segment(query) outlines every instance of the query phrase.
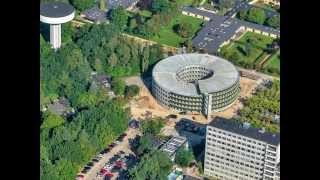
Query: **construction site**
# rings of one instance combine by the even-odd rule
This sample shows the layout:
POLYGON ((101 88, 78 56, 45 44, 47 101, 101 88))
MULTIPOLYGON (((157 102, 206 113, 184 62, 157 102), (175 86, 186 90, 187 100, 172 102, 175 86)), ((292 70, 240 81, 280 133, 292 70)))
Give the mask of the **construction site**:
POLYGON ((238 111, 243 106, 241 100, 245 98, 250 97, 253 93, 255 89, 262 80, 259 76, 252 76, 254 75, 248 76, 247 74, 240 77, 240 87, 241 89, 239 98, 228 108, 224 110, 219 112, 212 112, 208 118, 200 113, 186 114, 182 114, 174 110, 166 108, 157 103, 156 99, 152 95, 147 85, 145 85, 149 83, 144 82, 139 76, 135 76, 126 78, 125 81, 127 85, 131 85, 135 84, 135 85, 139 86, 140 90, 139 95, 130 101, 130 105, 132 116, 132 118, 139 119, 158 117, 166 118, 170 115, 175 115, 177 119, 185 118, 187 119, 191 119, 196 122, 203 124, 208 124, 213 117, 220 116, 226 118, 230 118, 234 116, 238 111))

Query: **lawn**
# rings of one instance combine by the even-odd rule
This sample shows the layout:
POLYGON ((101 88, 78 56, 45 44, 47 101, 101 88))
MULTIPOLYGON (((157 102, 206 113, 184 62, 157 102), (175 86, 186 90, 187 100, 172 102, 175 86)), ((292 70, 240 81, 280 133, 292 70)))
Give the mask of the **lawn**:
POLYGON ((221 55, 227 59, 230 59, 234 64, 242 66, 246 68, 255 68, 257 64, 261 61, 266 54, 264 51, 265 48, 267 48, 268 44, 272 44, 273 38, 269 37, 259 34, 251 32, 247 32, 238 40, 234 41, 227 45, 221 48, 221 55), (237 59, 231 59, 230 56, 236 52, 240 55, 237 59), (248 54, 246 54, 240 49, 245 49, 246 47, 250 47, 250 50, 248 54))
MULTIPOLYGON (((177 33, 174 32, 173 28, 174 26, 183 22, 187 22, 191 24, 192 25, 192 29, 193 35, 194 36, 198 30, 200 30, 204 21, 203 20, 192 17, 179 14, 171 20, 171 23, 161 28, 159 33, 150 39, 157 42, 158 42, 162 44, 165 44, 170 46, 179 47, 181 43, 185 42, 188 38, 184 38, 180 37, 177 33)), ((192 39, 192 37, 189 38, 192 39)))
POLYGON ((270 58, 265 64, 263 68, 263 71, 266 73, 274 75, 279 76, 280 72, 280 50, 272 56, 270 58))
POLYGON ((176 0, 177 4, 180 5, 188 6, 192 5, 192 4, 194 0, 176 0))

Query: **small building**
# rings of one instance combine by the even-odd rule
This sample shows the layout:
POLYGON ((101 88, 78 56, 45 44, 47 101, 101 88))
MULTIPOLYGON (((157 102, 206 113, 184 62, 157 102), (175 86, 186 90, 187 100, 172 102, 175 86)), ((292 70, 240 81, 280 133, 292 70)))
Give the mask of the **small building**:
POLYGON ((188 147, 187 138, 183 136, 174 136, 162 146, 160 150, 168 154, 169 158, 173 161, 174 161, 176 153, 180 148, 183 148, 188 149, 188 147))
POLYGON ((71 107, 69 101, 64 97, 62 97, 60 98, 56 101, 48 105, 48 108, 50 111, 59 115, 67 116, 73 113, 74 113, 74 109, 72 108, 71 107))

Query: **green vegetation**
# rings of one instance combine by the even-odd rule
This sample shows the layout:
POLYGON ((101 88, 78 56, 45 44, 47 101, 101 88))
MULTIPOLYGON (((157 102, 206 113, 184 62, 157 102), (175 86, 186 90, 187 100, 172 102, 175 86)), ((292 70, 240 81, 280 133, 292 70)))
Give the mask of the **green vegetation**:
POLYGON ((128 16, 127 11, 121 6, 119 6, 114 9, 112 9, 110 14, 110 18, 111 24, 112 22, 115 26, 116 27, 121 31, 125 30, 127 25, 128 20, 128 16))
MULTIPOLYGON (((60 179, 65 180, 74 179, 76 175, 93 156, 104 148, 123 132, 127 127, 129 116, 129 110, 124 108, 125 102, 125 98, 116 98, 113 100, 109 100, 104 89, 94 84, 90 74, 94 70, 101 74, 108 74, 113 76, 112 79, 117 79, 122 76, 142 73, 147 70, 156 62, 163 57, 160 46, 153 46, 146 48, 140 46, 133 41, 130 41, 118 33, 118 28, 111 24, 102 24, 98 25, 86 25, 77 30, 71 31, 69 38, 63 38, 63 45, 59 50, 55 52, 51 49, 51 45, 40 34, 40 106, 44 107, 59 97, 66 97, 70 102, 71 107, 75 109, 75 114, 69 118, 61 117, 48 111, 42 112, 40 124, 40 134, 41 140, 40 153, 40 179, 60 179), (141 59, 144 59, 144 70, 141 70, 141 59)), ((126 88, 119 82, 118 92, 124 94, 126 88)), ((136 93, 136 88, 131 87, 129 91, 130 96, 136 93)), ((113 87, 117 84, 113 82, 113 87)))
POLYGON ((170 6, 170 2, 167 0, 155 0, 157 1, 152 1, 151 10, 154 13, 168 12, 170 6))
POLYGON ((220 55, 225 58, 230 60, 231 61, 235 64, 243 67, 246 68, 254 69, 259 62, 264 58, 266 54, 265 50, 269 48, 267 47, 273 42, 274 38, 265 36, 260 34, 249 32, 245 33, 240 39, 222 47, 220 51, 220 55))
POLYGON ((171 161, 168 157, 166 153, 159 151, 155 151, 155 152, 144 155, 138 165, 134 167, 135 168, 129 170, 130 174, 130 179, 137 180, 142 180, 146 179, 155 180, 166 180, 169 173, 173 165, 171 161))
POLYGON ((139 86, 135 85, 129 85, 131 86, 127 86, 125 90, 125 96, 130 99, 131 98, 139 94, 140 89, 139 86))
POLYGON ((126 87, 125 83, 122 79, 118 78, 114 78, 111 83, 111 87, 114 92, 116 95, 120 95, 123 96, 125 92, 126 87))
POLYGON ((175 157, 175 162, 179 165, 183 167, 187 167, 195 158, 192 151, 184 149, 182 149, 182 148, 178 150, 175 157))
POLYGON ((189 39, 191 39, 200 28, 203 23, 203 20, 183 15, 177 11, 177 7, 181 6, 182 1, 177 2, 165 0, 159 1, 153 1, 152 7, 148 8, 141 8, 143 9, 129 18, 128 22, 128 26, 126 32, 133 34, 137 36, 171 46, 178 47, 189 39), (177 26, 178 27, 184 26, 187 25, 187 30, 186 28, 178 34, 176 30, 177 26))
POLYGON ((255 23, 259 24, 263 24, 264 23, 266 19, 266 15, 264 10, 260 8, 253 7, 248 10, 243 10, 239 11, 238 16, 238 18, 244 20, 255 23))
POLYGON ((192 38, 198 30, 200 30, 203 23, 203 20, 192 17, 180 14, 176 16, 175 16, 167 26, 163 26, 161 27, 159 32, 149 39, 160 43, 176 47, 178 47, 183 43, 189 39, 193 39, 192 38), (175 28, 177 25, 181 25, 182 24, 189 24, 187 28, 190 28, 187 33, 187 37, 182 37, 178 34, 175 32, 175 28))
POLYGON ((83 11, 94 6, 95 2, 95 0, 70 0, 71 3, 77 10, 82 11, 83 11))
POLYGON ((272 116, 276 114, 280 114, 280 81, 276 80, 275 80, 269 88, 262 90, 258 91, 256 94, 249 98, 245 100, 244 104, 244 108, 241 109, 239 115, 240 113, 240 119, 242 122, 246 121, 250 123, 254 127, 265 127, 267 131, 274 132, 279 132, 280 128, 279 124, 275 123, 272 122, 272 116))
POLYGON ((263 68, 263 72, 269 74, 276 76, 279 76, 280 74, 280 50, 272 56, 270 58, 266 63, 263 68))
POLYGON ((154 119, 145 119, 145 120, 141 122, 141 126, 140 128, 143 134, 145 134, 158 135, 163 127, 164 127, 164 120, 160 118, 156 118, 154 119))
POLYGON ((280 16, 274 16, 270 17, 268 20, 267 18, 266 24, 269 26, 276 28, 280 28, 280 16))
POLYGON ((105 0, 100 0, 99 5, 99 9, 102 11, 106 11, 107 7, 106 9, 106 5, 105 0))

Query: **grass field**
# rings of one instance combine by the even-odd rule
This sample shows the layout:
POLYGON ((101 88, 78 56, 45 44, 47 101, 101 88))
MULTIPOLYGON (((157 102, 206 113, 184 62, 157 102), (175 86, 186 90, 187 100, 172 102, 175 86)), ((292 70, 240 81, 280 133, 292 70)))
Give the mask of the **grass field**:
POLYGON ((162 44, 165 44, 170 46, 179 47, 181 42, 182 43, 184 42, 188 39, 187 38, 183 38, 178 35, 178 34, 174 32, 173 28, 174 26, 183 22, 187 22, 191 24, 192 25, 192 29, 193 35, 194 36, 197 31, 200 30, 201 27, 204 21, 196 18, 179 14, 171 20, 171 23, 161 28, 160 32, 150 39, 151 40, 158 42, 162 44))
POLYGON ((279 76, 280 72, 280 51, 279 51, 272 56, 270 58, 266 63, 263 68, 263 70, 267 73, 271 72, 270 71, 270 69, 275 69, 276 72, 274 73, 270 73, 277 76, 279 76))
POLYGON ((240 56, 238 59, 231 59, 237 66, 238 65, 242 66, 246 68, 255 68, 257 64, 261 61, 266 54, 265 55, 264 49, 267 48, 268 44, 272 43, 273 39, 272 37, 268 37, 263 35, 251 32, 246 32, 240 39, 233 42, 221 48, 221 53, 225 58, 229 59, 228 55, 234 54, 236 50, 237 52, 240 56), (248 54, 246 54, 240 49, 244 49, 247 47, 245 46, 250 47, 250 50, 248 54))

